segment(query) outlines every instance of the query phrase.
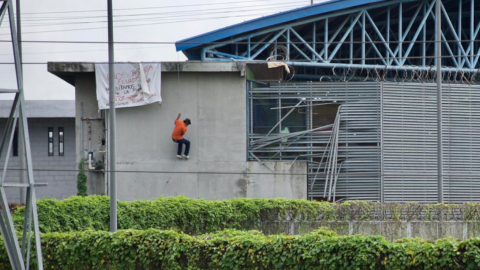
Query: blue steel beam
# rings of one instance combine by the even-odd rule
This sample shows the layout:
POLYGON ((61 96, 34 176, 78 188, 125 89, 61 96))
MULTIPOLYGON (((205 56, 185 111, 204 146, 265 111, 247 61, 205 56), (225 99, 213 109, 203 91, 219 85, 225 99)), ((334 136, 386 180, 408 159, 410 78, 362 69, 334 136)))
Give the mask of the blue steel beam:
MULTIPOLYGON (((300 40, 301 40, 306 47, 319 59, 323 61, 324 61, 322 57, 311 47, 310 46, 295 30, 292 29, 294 28, 289 28, 290 31, 300 40)), ((327 56, 329 55, 327 54, 326 54, 327 56)))
MULTIPOLYGON (((409 46, 406 52, 405 53, 405 57, 408 57, 417 39, 420 34, 420 30, 421 31, 426 28, 424 28, 424 27, 428 18, 428 16, 424 16, 419 26, 412 39, 412 41, 409 46)), ((429 13, 433 8, 434 4, 433 3, 429 6, 428 11, 429 13)), ((406 59, 407 58, 403 59, 402 64, 405 64, 406 60, 406 59)), ((408 27, 408 31, 410 31, 411 25, 408 27)), ((418 14, 415 16, 416 17, 418 14)), ((425 43, 425 40, 424 41, 425 43)))
MULTIPOLYGON (((293 27, 307 24, 312 22, 316 22, 324 20, 325 18, 336 17, 359 12, 362 12, 366 9, 362 8, 352 8, 354 9, 342 10, 337 10, 335 14, 322 15, 312 18, 305 18, 304 20, 271 27, 273 28, 262 28, 254 29, 256 33, 248 34, 244 35, 233 38, 237 34, 233 31, 228 35, 224 38, 230 38, 229 40, 225 40, 219 43, 219 44, 208 46, 210 48, 214 48, 218 47, 223 46, 226 44, 233 43, 243 40, 247 38, 262 35, 274 31, 278 31, 289 27, 293 27), (225 44, 221 43, 225 41, 225 44)), ((196 37, 194 37, 179 41, 176 43, 177 51, 183 51, 188 50, 182 47, 186 44, 188 45, 197 44, 194 46, 186 46, 190 48, 197 47, 201 45, 209 44, 213 42, 218 43, 213 38, 213 37, 204 43, 197 43, 196 37)), ((397 4, 400 2, 417 2, 420 0, 407 0, 385 1, 371 1, 363 0, 369 2, 385 2, 378 4, 369 6, 370 9, 386 7, 392 4, 397 4)), ((221 31, 228 29, 228 27, 217 31, 221 31)), ((209 33, 203 35, 197 36, 198 37, 205 36, 209 34, 209 33)), ((322 14, 326 12, 321 12, 318 14, 322 14)), ((244 25, 242 24, 236 25, 238 26, 244 25)), ((269 17, 262 17, 262 19, 269 17)), ((215 31, 210 33, 217 32, 215 31)))
MULTIPOLYGON (((400 40, 405 40, 410 32, 412 27, 415 20, 418 16, 418 13, 421 9, 421 4, 413 16, 414 18, 415 19, 411 19, 410 23, 406 29, 403 34, 399 32, 399 36, 402 37, 400 40)), ((399 53, 401 48, 401 46, 397 45, 397 48, 395 49, 393 57, 394 57, 391 61, 390 59, 389 64, 390 66, 393 62, 393 60, 397 55, 398 54, 399 54, 399 58, 403 58, 402 57, 399 53)), ((432 1, 432 2, 429 8, 431 10, 435 5, 434 6, 435 1, 432 1)), ((426 16, 425 15, 423 19, 426 21, 428 17, 426 16)), ((411 44, 413 47, 412 43, 414 44, 414 42, 411 42, 411 44)), ((403 42, 401 43, 398 44, 403 44, 403 42)), ((397 38, 396 36, 393 37, 397 38)), ((399 21, 401 21, 400 18, 399 21)))
MULTIPOLYGON (((455 28, 452 23, 449 16, 447 11, 446 11, 444 6, 442 2, 441 6, 442 12, 444 16, 443 16, 442 20, 446 19, 445 20, 450 28, 451 31, 454 36, 455 40, 465 57, 468 57, 467 53, 466 53, 462 44, 461 43, 460 39, 457 34, 455 28)), ((467 63, 471 69, 472 68, 474 67, 472 66, 473 60, 467 62, 467 63)))
POLYGON ((359 13, 351 23, 351 24, 343 36, 340 40, 340 41, 337 45, 332 53, 332 55, 329 59, 329 63, 330 62, 340 48, 341 44, 342 46, 344 42, 348 35, 349 35, 360 18, 362 14, 363 13, 359 13))
POLYGON ((384 64, 385 65, 387 66, 388 65, 380 51, 379 51, 377 47, 368 33, 365 32, 365 35, 369 41, 370 41, 373 48, 378 55, 381 59, 381 60, 384 64))
MULTIPOLYGON (((229 61, 233 60, 248 61, 266 60, 270 55, 265 52, 270 48, 275 51, 275 57, 268 60, 276 60, 278 44, 285 45, 286 53, 284 60, 295 66, 328 67, 344 66, 354 68, 383 68, 395 70, 410 69, 415 65, 421 70, 429 70, 427 60, 433 59, 428 46, 434 45, 434 32, 426 26, 436 20, 433 11, 435 0, 399 0, 397 1, 383 1, 373 4, 326 14, 320 11, 319 16, 309 16, 301 20, 261 29, 243 36, 233 35, 228 39, 218 43, 205 45, 201 50, 201 60, 220 61, 229 61), (385 51, 377 45, 383 44, 385 51), (391 16, 394 11, 398 16, 391 16), (395 26, 398 31, 391 31, 395 26), (292 54, 293 50, 298 54, 292 54), (355 53, 359 54, 357 59, 355 53)), ((443 57, 443 66, 448 65, 450 70, 458 70, 469 71, 478 69, 480 49, 474 55, 475 45, 474 39, 478 36, 480 29, 480 22, 476 25, 474 20, 475 12, 465 12, 463 2, 456 3, 452 0, 442 4, 442 12, 445 16, 444 25, 449 30, 443 29, 441 35, 442 45, 447 53, 443 57), (466 14, 470 18, 470 36, 473 40, 462 41, 462 20, 466 14), (458 12, 458 21, 454 26, 447 11, 447 4, 449 11, 458 12)))
MULTIPOLYGON (((305 7, 272 15, 267 16, 231 26, 207 33, 182 40, 178 41, 176 44, 177 51, 183 51, 209 43, 221 40, 232 36, 232 34, 239 35, 245 34, 249 32, 282 24, 287 24, 293 21, 304 19, 308 17, 321 15, 342 10, 351 9, 364 5, 381 4, 385 2, 391 2, 388 0, 334 0, 305 7)), ((403 0, 406 2, 416 1, 418 0, 403 0)))

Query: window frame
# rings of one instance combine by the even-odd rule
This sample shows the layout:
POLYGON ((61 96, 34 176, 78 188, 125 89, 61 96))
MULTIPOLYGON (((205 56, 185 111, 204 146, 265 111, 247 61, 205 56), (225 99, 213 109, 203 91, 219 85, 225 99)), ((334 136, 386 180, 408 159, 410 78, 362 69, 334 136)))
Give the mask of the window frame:
POLYGON ((18 157, 19 153, 19 142, 18 138, 19 132, 18 134, 19 130, 18 127, 15 127, 13 139, 12 144, 12 156, 14 157, 18 157))
POLYGON ((54 128, 52 127, 48 127, 47 132, 47 150, 48 156, 54 156, 54 128))
POLYGON ((58 155, 60 156, 64 156, 65 154, 65 134, 64 127, 58 127, 58 155))

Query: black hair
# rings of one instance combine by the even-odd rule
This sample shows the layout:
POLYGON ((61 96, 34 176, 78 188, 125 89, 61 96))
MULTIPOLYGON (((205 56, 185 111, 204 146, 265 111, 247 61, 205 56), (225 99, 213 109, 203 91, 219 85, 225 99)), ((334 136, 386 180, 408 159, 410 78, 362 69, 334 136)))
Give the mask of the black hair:
POLYGON ((188 118, 186 118, 183 122, 188 125, 192 124, 191 123, 191 120, 188 118))

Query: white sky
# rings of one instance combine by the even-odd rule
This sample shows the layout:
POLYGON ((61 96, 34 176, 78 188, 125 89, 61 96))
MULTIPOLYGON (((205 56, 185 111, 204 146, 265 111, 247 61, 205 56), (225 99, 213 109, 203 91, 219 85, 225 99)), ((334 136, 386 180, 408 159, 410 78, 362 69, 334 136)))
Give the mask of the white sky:
MULTIPOLYGON (((115 44, 115 61, 182 61, 186 59, 182 53, 175 50, 174 42, 186 38, 255 18, 308 5, 311 0, 185 0, 181 1, 169 0, 143 0, 139 1, 123 0, 114 0, 114 8, 115 42, 123 41, 148 42, 172 42, 166 45, 138 44, 115 44), (121 27, 126 25, 135 25, 137 26, 121 27)), ((107 1, 93 0, 72 1, 62 0, 21 0, 22 25, 23 41, 107 41, 107 1), (87 30, 72 30, 85 28, 91 28, 87 30)), ((108 61, 107 44, 85 44, 23 43, 23 60, 27 63, 44 63, 42 64, 25 64, 24 70, 25 99, 74 99, 74 88, 59 78, 47 72, 46 62, 51 61, 76 62, 95 62, 108 61)), ((15 72, 13 64, 4 64, 13 62, 11 43, 0 42, 0 88, 16 88, 15 72)), ((0 41, 10 40, 8 23, 8 15, 0 28, 0 41)), ((316 0, 315 3, 322 2, 326 0, 316 0)), ((0 99, 6 99, 4 94, 0 99)))

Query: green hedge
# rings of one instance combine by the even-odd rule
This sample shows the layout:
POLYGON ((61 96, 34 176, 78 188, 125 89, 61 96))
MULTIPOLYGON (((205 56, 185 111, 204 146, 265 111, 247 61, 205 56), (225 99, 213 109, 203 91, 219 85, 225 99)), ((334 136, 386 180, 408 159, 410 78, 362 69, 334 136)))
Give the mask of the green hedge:
MULTIPOLYGON (((168 197, 150 201, 118 202, 118 229, 132 229, 143 230, 151 228, 176 230, 191 234, 198 234, 218 231, 224 229, 261 230, 269 234, 287 231, 283 224, 276 221, 283 220, 312 221, 381 220, 436 220, 442 216, 447 220, 480 220, 480 204, 471 203, 462 205, 434 204, 398 204, 392 203, 386 204, 367 202, 349 202, 338 204, 300 200, 270 199, 237 199, 218 201, 195 199, 190 199, 183 197, 168 197)), ((62 232, 90 230, 109 230, 109 197, 103 196, 90 196, 86 197, 73 197, 60 201, 49 199, 38 200, 38 211, 41 231, 45 233, 50 232, 62 232)), ((24 208, 20 208, 13 216, 18 230, 22 229, 24 208)))
MULTIPOLYGON (((284 218, 288 215, 292 218, 316 219, 318 213, 327 211, 328 203, 309 202, 305 200, 263 199, 236 199, 219 201, 196 199, 190 199, 183 197, 168 197, 151 201, 118 202, 118 228, 143 230, 151 228, 162 229, 172 229, 193 234, 212 232, 224 229, 239 229, 246 230, 258 228, 258 223, 267 220, 276 220, 284 218)), ((43 199, 38 201, 38 213, 41 232, 62 232, 92 230, 109 230, 109 197, 103 196, 95 196, 79 197, 75 196, 61 201, 50 199, 43 199)), ((21 230, 23 223, 24 208, 20 208, 13 216, 17 230, 21 230)))
MULTIPOLYGON (((449 238, 431 243, 417 239, 409 239, 396 243, 392 243, 379 236, 337 236, 332 232, 321 230, 303 235, 294 236, 278 235, 266 236, 258 232, 224 231, 213 234, 193 236, 172 231, 162 231, 151 229, 143 231, 128 230, 115 233, 90 231, 69 233, 51 233, 42 235, 42 241, 45 269, 226 269, 230 270, 237 269, 480 269, 480 239, 471 239, 460 242, 449 238)), ((8 260, 2 243, 0 243, 0 269, 9 269, 8 260)), ((33 252, 31 260, 35 263, 33 252)))

